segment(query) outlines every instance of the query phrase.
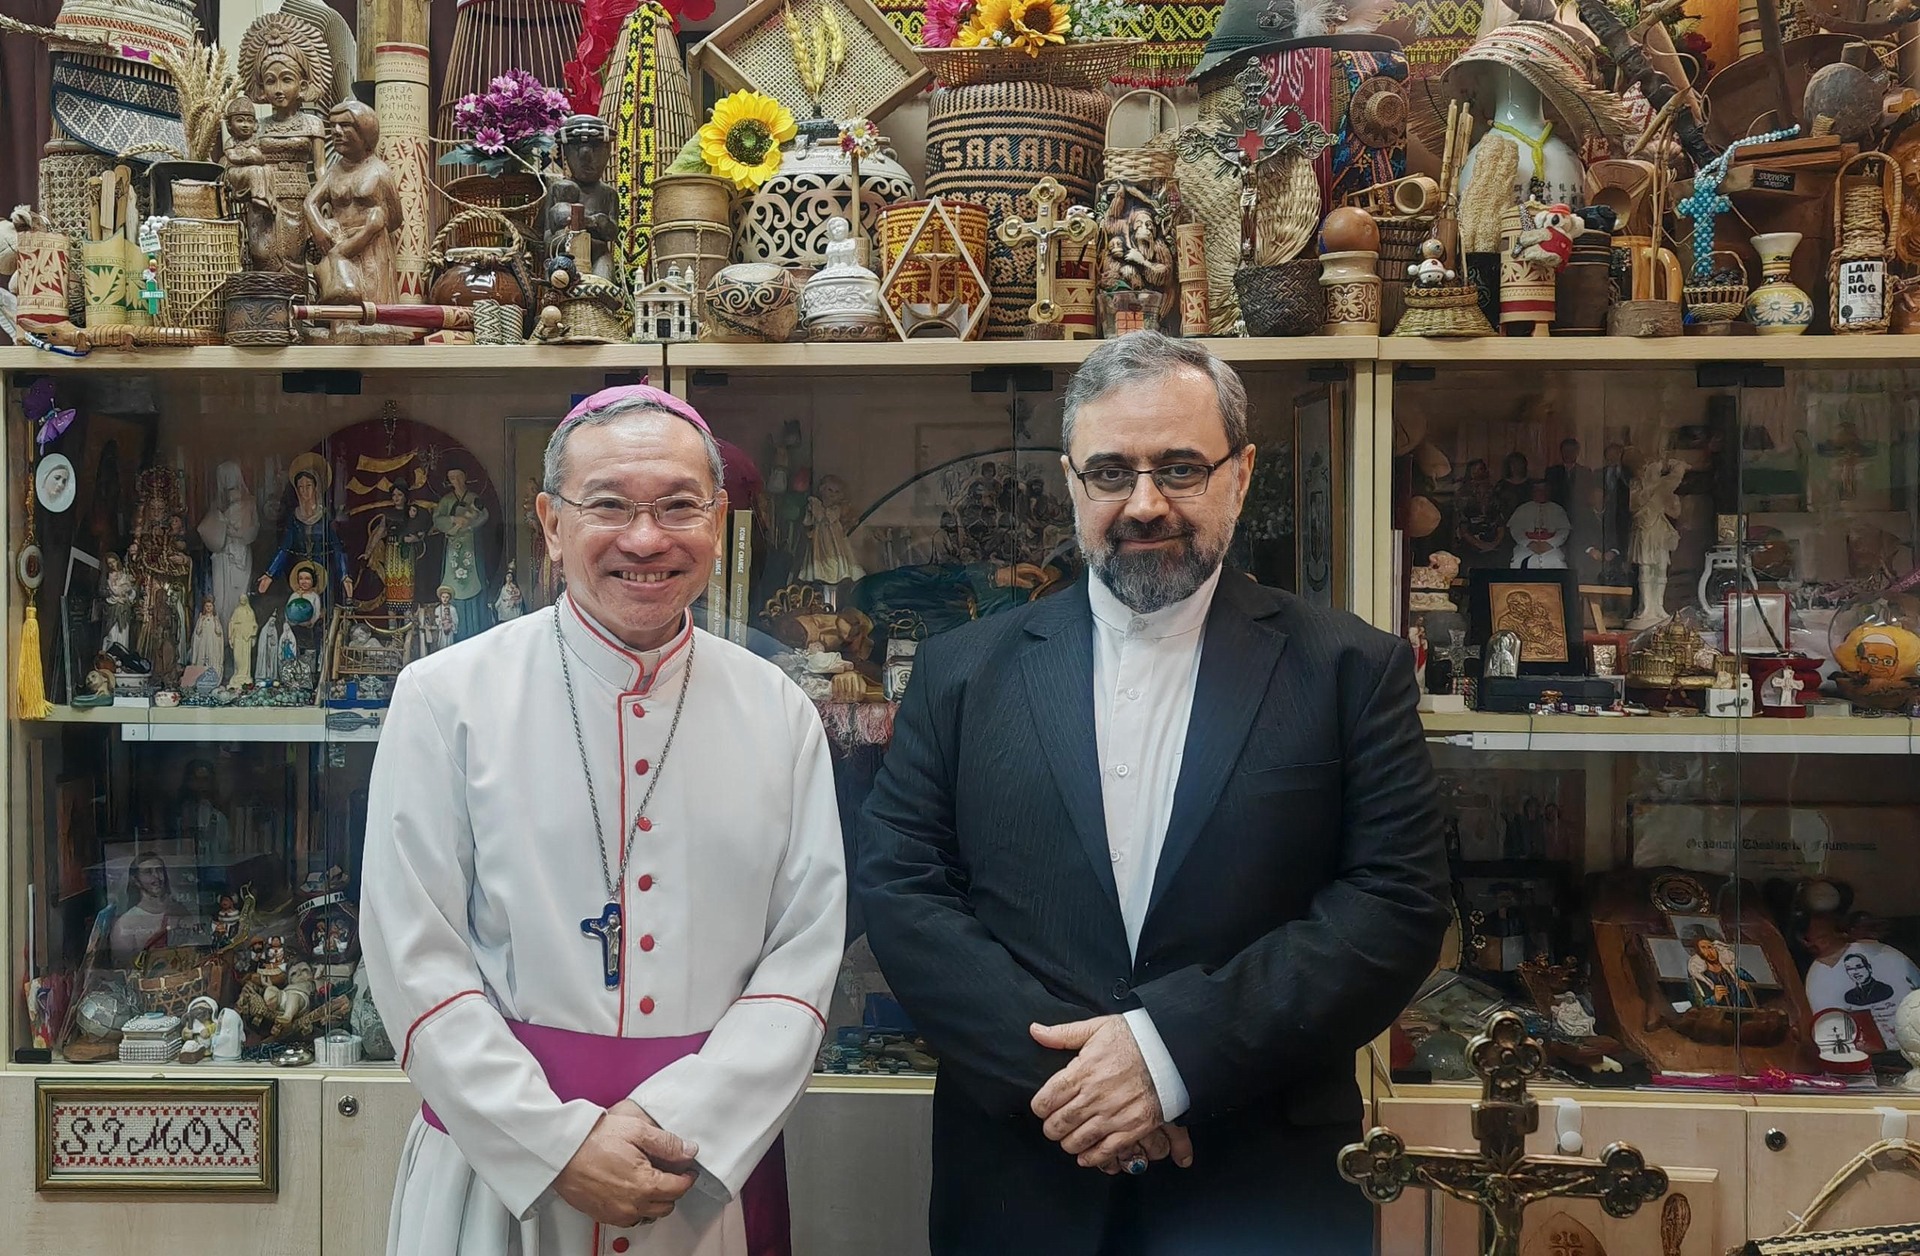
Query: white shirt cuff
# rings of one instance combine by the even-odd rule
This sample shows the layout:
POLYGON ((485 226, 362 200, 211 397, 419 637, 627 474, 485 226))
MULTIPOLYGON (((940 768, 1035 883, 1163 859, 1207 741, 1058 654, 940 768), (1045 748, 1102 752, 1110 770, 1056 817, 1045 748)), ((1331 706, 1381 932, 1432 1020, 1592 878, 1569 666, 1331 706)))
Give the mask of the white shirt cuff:
POLYGON ((1190 1097, 1186 1086, 1147 1009, 1137 1008, 1124 1013, 1124 1018, 1144 1059, 1161 1105, 1163 1121, 1172 1122, 1184 1114, 1190 1106, 1190 1097))

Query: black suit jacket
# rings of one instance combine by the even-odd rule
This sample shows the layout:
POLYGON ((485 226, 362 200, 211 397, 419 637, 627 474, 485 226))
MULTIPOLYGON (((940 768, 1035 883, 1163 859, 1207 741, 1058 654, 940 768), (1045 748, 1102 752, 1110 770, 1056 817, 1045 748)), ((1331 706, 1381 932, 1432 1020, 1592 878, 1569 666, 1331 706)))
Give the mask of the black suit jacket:
MULTIPOLYGON (((1094 1251, 1120 1181, 1079 1167, 1043 1134, 1028 1104, 1071 1056, 1035 1045, 1027 1027, 1147 1008, 1189 1090, 1196 1165, 1187 1174, 1219 1173, 1231 1159, 1274 1154, 1299 1127, 1356 1126, 1361 1113, 1353 1053, 1391 1023, 1432 968, 1449 915, 1433 773, 1419 720, 1411 652, 1405 641, 1226 572, 1210 608, 1180 778, 1137 954, 1130 956, 1109 857, 1093 726, 1093 622, 1085 585, 930 640, 921 647, 885 764, 861 817, 856 881, 873 949, 895 992, 942 1058, 935 1104, 935 1251, 1094 1251)), ((1338 1184, 1326 1165, 1262 1167, 1275 1176, 1306 1170, 1338 1184)))

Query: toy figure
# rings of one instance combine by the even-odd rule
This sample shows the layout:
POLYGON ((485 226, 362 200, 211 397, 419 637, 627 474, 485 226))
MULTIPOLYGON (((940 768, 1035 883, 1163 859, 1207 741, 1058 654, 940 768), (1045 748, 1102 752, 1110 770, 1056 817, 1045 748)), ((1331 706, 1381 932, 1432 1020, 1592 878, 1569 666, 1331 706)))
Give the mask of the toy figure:
POLYGON ((572 115, 563 122, 557 136, 568 177, 551 181, 548 206, 543 219, 546 242, 550 255, 570 254, 574 235, 573 206, 584 208, 584 231, 588 241, 587 257, 579 260, 597 277, 612 280, 615 276, 611 244, 618 230, 619 201, 615 189, 603 181, 612 152, 612 134, 606 122, 594 115, 572 115))
POLYGON ((313 563, 303 562, 295 565, 291 573, 293 589, 288 596, 285 608, 285 623, 303 638, 316 634, 324 620, 322 597, 324 590, 317 583, 325 574, 313 563))
POLYGON ((1532 225, 1523 229, 1517 237, 1512 250, 1513 257, 1554 273, 1569 260, 1573 241, 1584 229, 1568 205, 1558 203, 1542 207, 1538 202, 1529 202, 1523 213, 1532 225))
POLYGON ((377 153, 380 123, 372 108, 354 99, 337 104, 328 117, 328 132, 335 156, 304 201, 304 212, 308 232, 321 257, 314 274, 322 302, 393 304, 398 300, 398 273, 395 262, 395 239, 401 227, 402 210, 396 177, 377 153))
POLYGON ((467 471, 455 465, 446 471, 447 494, 438 501, 432 516, 433 529, 447 537, 441 576, 459 617, 459 636, 462 640, 476 635, 487 627, 486 570, 478 548, 476 532, 490 517, 478 492, 469 487, 467 471))
POLYGON ((270 616, 263 630, 259 633, 254 651, 253 664, 254 684, 264 686, 276 683, 279 678, 280 654, 280 638, 283 624, 279 612, 275 611, 270 616))
POLYGON ((265 594, 274 580, 286 574, 296 561, 315 564, 321 577, 314 583, 323 593, 329 580, 335 584, 335 596, 346 599, 351 589, 345 554, 324 499, 331 483, 331 469, 323 456, 309 452, 294 458, 288 477, 296 499, 285 525, 276 554, 256 584, 255 593, 265 594))
POLYGON ((218 900, 218 905, 211 932, 213 946, 218 948, 230 945, 237 941, 241 924, 241 916, 235 895, 222 893, 218 900))
POLYGON ((390 620, 397 622, 409 617, 416 597, 415 582, 418 561, 425 555, 427 539, 431 529, 430 516, 422 506, 408 501, 404 488, 396 484, 391 491, 389 507, 377 513, 369 525, 367 545, 362 557, 381 581, 390 620))
POLYGON ((134 577, 118 554, 108 553, 103 557, 104 575, 104 594, 102 604, 103 639, 102 650, 106 651, 115 646, 124 651, 130 650, 137 589, 134 577))
POLYGON ((1418 287, 1440 287, 1455 282, 1456 273, 1447 267, 1442 260, 1444 253, 1444 246, 1439 240, 1430 238, 1422 243, 1420 249, 1422 261, 1408 266, 1407 271, 1418 287))
POLYGON ((324 159, 322 120, 308 108, 321 102, 333 73, 331 53, 318 29, 288 14, 276 12, 259 18, 248 27, 239 50, 238 71, 251 101, 270 106, 270 116, 258 128, 257 148, 264 162, 271 211, 256 210, 247 216, 247 247, 253 270, 284 272, 305 279, 305 251, 309 234, 304 221, 305 202, 324 159))

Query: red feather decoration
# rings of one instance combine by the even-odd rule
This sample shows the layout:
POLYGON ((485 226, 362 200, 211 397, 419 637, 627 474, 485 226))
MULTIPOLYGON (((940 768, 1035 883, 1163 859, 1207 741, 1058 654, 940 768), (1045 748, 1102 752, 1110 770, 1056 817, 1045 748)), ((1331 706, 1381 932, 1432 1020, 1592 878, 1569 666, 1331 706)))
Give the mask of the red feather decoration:
MULTIPOLYGON (((628 20, 642 0, 585 0, 582 18, 582 31, 574 57, 564 66, 565 88, 575 110, 585 114, 598 114, 603 94, 602 73, 628 20)), ((712 16, 715 0, 659 0, 678 30, 683 19, 699 21, 712 16)))

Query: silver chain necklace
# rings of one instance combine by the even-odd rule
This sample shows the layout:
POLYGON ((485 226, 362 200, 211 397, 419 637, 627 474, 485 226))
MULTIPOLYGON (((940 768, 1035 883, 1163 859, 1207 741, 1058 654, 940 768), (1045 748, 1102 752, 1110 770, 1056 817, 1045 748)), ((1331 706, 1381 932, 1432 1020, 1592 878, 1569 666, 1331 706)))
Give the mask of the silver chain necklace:
POLYGON ((607 989, 617 989, 621 982, 623 920, 619 900, 636 833, 647 823, 646 814, 675 740, 691 679, 696 641, 690 634, 686 665, 667 738, 650 771, 650 780, 622 843, 617 873, 610 867, 590 763, 585 744, 568 657, 568 650, 561 628, 561 606, 554 605, 555 634, 571 718, 593 818, 596 848, 599 854, 607 900, 600 916, 581 920, 582 933, 601 942, 604 980, 607 989))

